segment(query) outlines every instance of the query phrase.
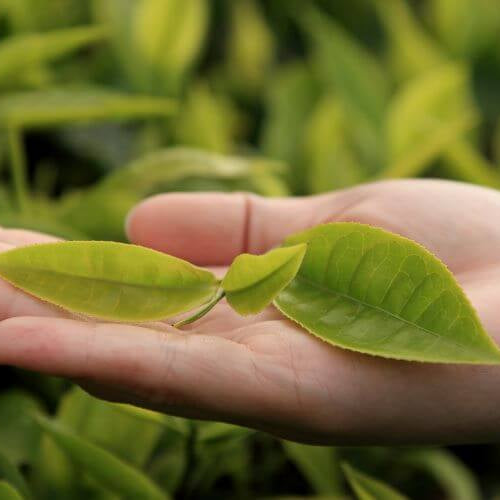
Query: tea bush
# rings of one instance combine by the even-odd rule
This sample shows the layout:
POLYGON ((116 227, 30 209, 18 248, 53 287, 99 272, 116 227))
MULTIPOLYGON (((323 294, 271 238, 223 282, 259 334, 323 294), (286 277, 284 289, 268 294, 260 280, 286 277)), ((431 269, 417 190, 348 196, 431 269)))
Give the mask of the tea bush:
MULTIPOLYGON (((149 195, 170 191, 249 191, 268 196, 316 194, 379 179, 425 176, 453 179, 500 189, 500 12, 497 0, 352 0, 348 1, 250 0, 1 0, 0 5, 0 225, 33 229, 73 240, 98 239, 124 241, 124 218, 132 206, 149 195)), ((465 500, 500 497, 499 450, 496 445, 445 448, 317 447, 276 440, 263 434, 222 423, 192 421, 97 400, 64 380, 2 367, 0 399, 0 498, 72 499, 83 498, 291 498, 402 498, 392 487, 413 498, 443 498, 465 500)))

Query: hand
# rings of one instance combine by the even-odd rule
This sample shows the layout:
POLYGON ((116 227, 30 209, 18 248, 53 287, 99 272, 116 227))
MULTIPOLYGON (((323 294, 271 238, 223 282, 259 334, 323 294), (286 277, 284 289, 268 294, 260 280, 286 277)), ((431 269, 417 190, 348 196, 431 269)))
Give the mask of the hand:
MULTIPOLYGON (((165 324, 135 326, 78 320, 56 308, 40 302, 0 282, 0 363, 71 378, 95 395, 114 401, 127 402, 181 416, 227 421, 263 430, 285 438, 324 444, 463 443, 495 440, 500 434, 500 367, 439 365, 394 361, 350 352, 322 343, 271 308, 254 317, 241 318, 222 302, 208 316, 181 332, 165 324)), ((490 335, 500 342, 500 192, 452 182, 424 180, 406 180, 372 184, 311 198, 267 199, 241 194, 171 194, 154 197, 138 206, 128 220, 128 233, 133 242, 173 254, 202 266, 226 266, 241 252, 261 253, 280 243, 286 235, 327 221, 357 221, 379 226, 420 242, 449 266, 473 303, 490 335)), ((3 247, 45 241, 47 237, 23 231, 3 230, 0 235, 3 247)))

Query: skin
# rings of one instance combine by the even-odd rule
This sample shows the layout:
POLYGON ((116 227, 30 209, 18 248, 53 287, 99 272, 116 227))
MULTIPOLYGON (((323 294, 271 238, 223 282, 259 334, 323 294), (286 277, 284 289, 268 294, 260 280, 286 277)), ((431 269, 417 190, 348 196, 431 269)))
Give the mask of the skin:
MULTIPOLYGON (((314 338, 271 308, 256 316, 241 318, 223 302, 200 321, 179 332, 166 324, 128 325, 95 322, 76 318, 20 292, 0 281, 0 363, 70 378, 93 394, 111 401, 129 402, 175 415, 232 422, 265 431, 280 437, 311 443, 342 445, 492 442, 500 438, 500 366, 439 365, 396 361, 364 355, 336 348, 314 338)), ((376 225, 420 242, 448 265, 475 306, 487 331, 500 344, 500 192, 453 182, 426 180, 409 180, 368 184, 352 189, 309 198, 267 199, 245 194, 170 194, 153 197, 133 209, 126 226, 132 242, 161 250, 203 266, 226 266, 241 252, 261 253, 277 245, 289 234, 317 224, 332 221, 355 221, 376 225)), ((48 240, 47 236, 24 231, 1 230, 2 249, 48 240)))

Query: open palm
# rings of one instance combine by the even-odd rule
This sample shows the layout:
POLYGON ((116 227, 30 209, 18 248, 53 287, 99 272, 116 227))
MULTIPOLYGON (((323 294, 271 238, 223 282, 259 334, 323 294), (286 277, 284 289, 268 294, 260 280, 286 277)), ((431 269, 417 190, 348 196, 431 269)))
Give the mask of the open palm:
MULTIPOLYGON (((327 444, 441 443, 491 441, 500 435, 500 368, 492 367, 424 364, 388 360, 337 349, 316 339, 271 308, 254 317, 241 318, 223 302, 199 322, 180 331, 162 323, 141 326, 94 322, 76 318, 0 283, 0 363, 72 378, 95 395, 114 401, 128 402, 177 415, 234 422, 292 439, 327 444)), ((129 217, 128 228, 131 241, 184 258, 199 265, 225 267, 241 252, 261 253, 280 243, 286 235, 327 221, 355 221, 376 225, 418 241, 442 259, 454 273, 478 311, 486 330, 500 343, 500 192, 452 182, 414 180, 377 183, 316 197, 269 200, 243 194, 174 194, 157 196, 139 205, 129 217)), ((5 230, 0 235, 2 248, 48 240, 43 236, 23 231, 5 230)))

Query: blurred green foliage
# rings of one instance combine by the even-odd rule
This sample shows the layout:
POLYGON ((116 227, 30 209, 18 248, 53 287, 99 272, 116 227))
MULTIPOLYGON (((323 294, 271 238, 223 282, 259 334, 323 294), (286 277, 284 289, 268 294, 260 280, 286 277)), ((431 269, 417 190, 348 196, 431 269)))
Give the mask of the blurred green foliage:
MULTIPOLYGON (((425 176, 449 178, 500 188, 500 6, 497 0, 308 0, 43 0, 0 0, 0 225, 33 229, 72 239, 124 239, 123 223, 128 210, 144 197, 163 191, 212 190, 248 190, 267 196, 314 194, 383 178, 425 176)), ((500 496, 500 451, 495 445, 454 449, 324 448, 277 441, 262 434, 226 424, 190 421, 99 401, 62 381, 4 368, 0 393, 0 498, 48 499, 183 498, 376 498, 380 491, 400 495, 378 480, 385 481, 411 498, 473 500, 500 496), (342 472, 342 460, 356 467, 346 466, 350 488, 342 472)))

